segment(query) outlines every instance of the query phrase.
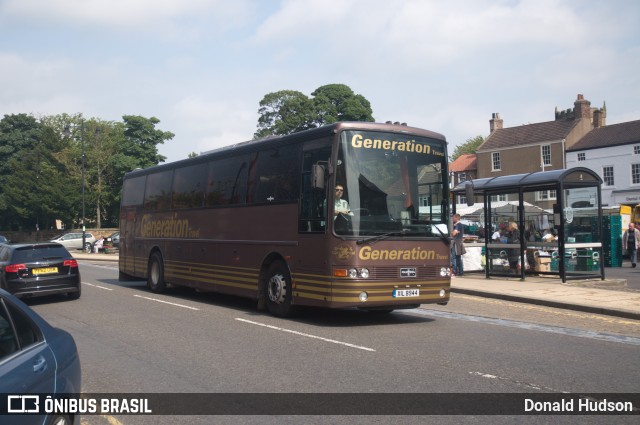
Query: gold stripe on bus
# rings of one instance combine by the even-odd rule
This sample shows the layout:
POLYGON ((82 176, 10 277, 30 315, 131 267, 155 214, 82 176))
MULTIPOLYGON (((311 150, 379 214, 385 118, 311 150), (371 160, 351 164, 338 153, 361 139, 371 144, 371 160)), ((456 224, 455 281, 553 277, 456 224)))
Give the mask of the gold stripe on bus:
POLYGON ((182 270, 168 267, 166 270, 166 275, 171 276, 180 277, 185 279, 189 279, 193 280, 195 278, 207 282, 213 279, 221 281, 246 282, 252 284, 257 285, 258 277, 256 276, 251 277, 231 276, 223 275, 215 273, 186 273, 182 270))
POLYGON ((252 275, 248 274, 242 275, 233 275, 226 273, 221 273, 214 270, 206 270, 200 271, 188 270, 181 268, 171 269, 175 272, 182 272, 186 276, 193 278, 205 278, 213 276, 217 278, 237 281, 254 282, 258 282, 258 275, 252 275))
MULTIPOLYGON (((257 282, 254 282, 246 284, 238 283, 234 282, 230 282, 218 279, 213 277, 201 279, 201 282, 207 283, 219 286, 224 286, 229 287, 240 288, 250 290, 257 290, 257 282)), ((181 278, 187 280, 192 276, 186 276, 178 274, 171 273, 167 273, 167 277, 172 278, 181 278)))
POLYGON ((179 267, 189 269, 194 269, 201 270, 209 272, 226 273, 253 276, 257 275, 259 273, 259 269, 252 269, 236 267, 227 267, 220 265, 214 264, 183 262, 172 261, 165 264, 170 265, 175 267, 179 267))

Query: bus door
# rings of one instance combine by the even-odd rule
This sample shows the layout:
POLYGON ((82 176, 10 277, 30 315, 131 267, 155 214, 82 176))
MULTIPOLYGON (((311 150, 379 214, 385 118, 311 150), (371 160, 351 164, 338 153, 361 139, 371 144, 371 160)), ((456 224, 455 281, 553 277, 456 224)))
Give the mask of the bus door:
POLYGON ((329 163, 331 152, 330 140, 320 140, 306 143, 303 150, 301 193, 299 216, 299 233, 317 233, 324 234, 326 228, 327 206, 327 184, 329 173, 329 163))

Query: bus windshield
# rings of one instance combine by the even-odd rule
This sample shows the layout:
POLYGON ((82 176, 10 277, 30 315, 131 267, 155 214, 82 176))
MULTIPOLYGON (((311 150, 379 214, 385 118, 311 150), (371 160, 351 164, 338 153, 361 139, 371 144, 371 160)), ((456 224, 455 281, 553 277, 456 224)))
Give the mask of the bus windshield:
POLYGON ((448 235, 448 203, 447 170, 445 142, 407 134, 364 131, 344 131, 341 136, 336 167, 336 190, 334 201, 334 231, 337 236, 375 237, 390 236, 417 237, 442 237, 448 235))

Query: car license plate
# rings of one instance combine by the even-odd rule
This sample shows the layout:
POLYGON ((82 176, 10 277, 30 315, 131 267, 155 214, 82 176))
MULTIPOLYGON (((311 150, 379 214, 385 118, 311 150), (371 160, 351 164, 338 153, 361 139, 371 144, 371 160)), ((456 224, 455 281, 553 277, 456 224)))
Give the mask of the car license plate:
POLYGON ((34 275, 38 275, 51 274, 58 273, 58 268, 56 267, 50 267, 46 268, 39 268, 33 269, 32 274, 34 275))
POLYGON ((394 298, 407 297, 418 297, 419 295, 419 289, 395 289, 397 290, 393 290, 393 296, 394 298))

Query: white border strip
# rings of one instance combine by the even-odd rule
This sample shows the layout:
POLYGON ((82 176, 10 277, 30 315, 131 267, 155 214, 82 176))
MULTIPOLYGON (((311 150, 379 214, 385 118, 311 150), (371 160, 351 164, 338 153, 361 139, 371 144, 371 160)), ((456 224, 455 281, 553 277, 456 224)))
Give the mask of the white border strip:
POLYGON ((110 291, 113 291, 113 288, 109 288, 93 284, 84 282, 82 282, 82 284, 97 288, 110 291))
POLYGON ((349 347, 372 352, 374 352, 377 350, 370 348, 356 345, 348 343, 321 337, 296 331, 283 328, 275 326, 252 321, 240 318, 236 318, 235 320, 255 325, 260 326, 279 331, 293 334, 306 337, 320 340, 349 347))
POLYGON ((184 308, 192 310, 199 311, 200 309, 193 307, 188 306, 170 302, 165 301, 148 297, 138 295, 134 295, 134 297, 136 297, 148 300, 166 304, 170 305, 184 308))

